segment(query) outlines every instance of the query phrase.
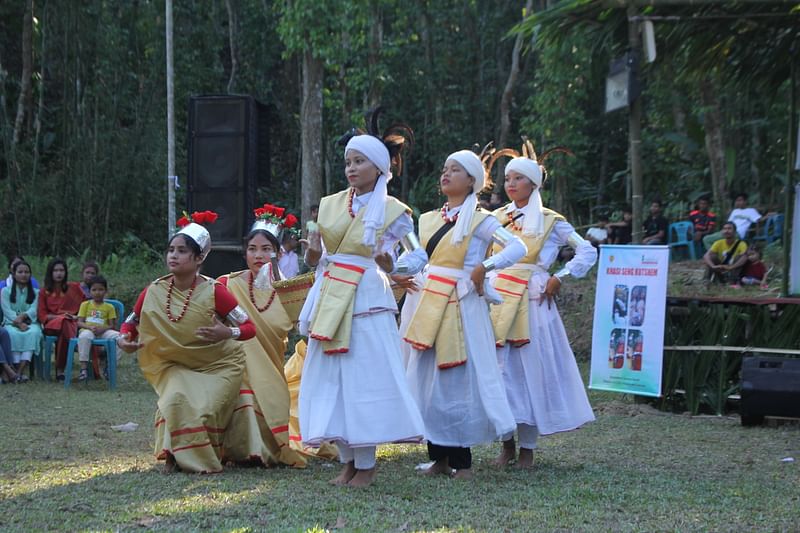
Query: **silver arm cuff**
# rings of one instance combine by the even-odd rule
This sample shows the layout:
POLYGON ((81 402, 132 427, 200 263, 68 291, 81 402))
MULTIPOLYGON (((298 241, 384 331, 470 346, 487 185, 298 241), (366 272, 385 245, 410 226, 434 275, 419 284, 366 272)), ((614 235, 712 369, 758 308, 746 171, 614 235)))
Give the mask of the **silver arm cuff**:
POLYGON ((508 242, 516 237, 508 230, 505 228, 501 227, 496 230, 492 236, 492 240, 496 243, 504 247, 508 244, 508 242))
POLYGON ((403 248, 406 252, 410 253, 417 249, 421 248, 420 243, 416 235, 412 230, 407 234, 401 238, 401 244, 403 248))
MULTIPOLYGON (((400 242, 403 248, 406 253, 412 253, 416 250, 421 248, 420 243, 414 231, 411 231, 401 238, 400 242)), ((394 269, 390 274, 399 274, 404 275, 409 273, 410 267, 402 261, 394 261, 394 269)))
POLYGON ((482 264, 487 272, 494 270, 496 267, 495 260, 494 262, 494 257, 489 257, 482 262, 482 264))
POLYGON ((233 324, 237 326, 247 321, 249 318, 248 314, 241 307, 237 305, 234 309, 230 311, 226 318, 233 324))
POLYGON ((239 327, 231 327, 231 338, 233 339, 237 339, 241 336, 241 331, 239 327))
POLYGON ((577 250, 580 246, 588 242, 580 236, 577 232, 573 231, 567 238, 567 243, 573 250, 577 250))
POLYGON ((128 323, 137 324, 139 323, 139 319, 138 315, 134 312, 131 312, 125 320, 124 323, 128 323))
POLYGON ((563 281, 563 278, 570 275, 571 273, 569 269, 565 267, 564 267, 552 275, 558 279, 560 280, 558 281, 563 281))

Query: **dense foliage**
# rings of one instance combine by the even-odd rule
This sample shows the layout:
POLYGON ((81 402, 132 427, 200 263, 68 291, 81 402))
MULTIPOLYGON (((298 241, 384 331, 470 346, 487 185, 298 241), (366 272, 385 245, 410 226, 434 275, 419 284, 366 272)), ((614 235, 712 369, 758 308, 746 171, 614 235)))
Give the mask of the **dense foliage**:
MULTIPOLYGON (((175 85, 178 174, 185 185, 187 104, 189 95, 231 93, 253 95, 269 106, 272 180, 259 186, 259 198, 300 210, 301 114, 304 61, 319 60, 324 66, 320 188, 322 195, 344 186, 338 137, 353 125, 363 125, 363 111, 380 102, 389 107, 384 125, 401 120, 414 128, 417 140, 402 177, 392 182, 392 190, 422 212, 438 205, 437 172, 447 153, 500 137, 500 102, 508 83, 516 34, 511 31, 523 18, 524 1, 430 0, 348 2, 340 0, 174 0, 175 85)), ((126 2, 27 0, 0 4, 0 246, 7 252, 101 256, 134 248, 161 247, 166 234, 166 119, 164 1, 147 0, 126 2)), ((749 190, 753 203, 763 208, 781 207, 789 113, 788 46, 797 40, 797 25, 788 5, 734 5, 706 9, 742 14, 742 20, 700 20, 684 23, 656 22, 657 61, 645 68, 643 152, 646 200, 657 194, 669 202, 671 216, 679 216, 698 193, 711 190, 730 209, 721 193, 749 190), (725 183, 715 183, 707 137, 710 109, 719 113, 724 154, 725 183), (787 13, 785 19, 746 17, 747 12, 787 13)), ((507 145, 519 148, 519 135, 529 135, 540 151, 560 144, 571 148, 576 156, 557 155, 547 162, 552 174, 546 197, 550 205, 569 214, 577 226, 593 221, 598 211, 614 211, 627 201, 627 120, 624 111, 604 114, 604 84, 608 62, 625 49, 627 27, 624 10, 600 9, 601 1, 529 2, 535 15, 551 4, 578 13, 560 20, 528 18, 511 106, 507 145)), ((179 208, 183 206, 185 188, 178 191, 179 208)), ((669 14, 667 10, 647 10, 651 14, 669 14)))

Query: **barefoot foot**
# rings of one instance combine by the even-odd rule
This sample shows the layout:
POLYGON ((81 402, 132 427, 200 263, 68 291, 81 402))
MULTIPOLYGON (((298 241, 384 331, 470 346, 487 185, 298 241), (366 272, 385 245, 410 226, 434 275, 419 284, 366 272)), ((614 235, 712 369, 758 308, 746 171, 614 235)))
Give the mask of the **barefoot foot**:
POLYGON ((337 486, 342 486, 347 485, 350 480, 354 477, 357 471, 352 460, 351 462, 346 463, 344 467, 340 473, 337 477, 329 481, 330 484, 337 486))
POLYGON ((179 472, 180 468, 177 463, 173 454, 167 453, 164 468, 164 473, 169 474, 179 472))
POLYGON ((369 487, 373 482, 376 474, 376 470, 374 467, 370 469, 357 469, 355 474, 352 478, 347 484, 348 487, 360 488, 369 487))
POLYGON ((519 469, 533 469, 533 453, 532 449, 520 448, 518 461, 515 466, 519 469))
POLYGON ((473 475, 471 468, 466 468, 468 469, 461 469, 457 470, 455 474, 453 476, 454 479, 459 479, 468 480, 472 479, 473 475))
POLYGON ((492 465, 500 467, 506 466, 512 463, 516 457, 516 451, 515 442, 513 438, 503 442, 503 446, 500 454, 492 461, 492 465))
POLYGON ((432 476, 441 474, 446 475, 451 475, 453 471, 447 464, 447 458, 438 460, 431 466, 427 469, 423 471, 423 475, 432 476))

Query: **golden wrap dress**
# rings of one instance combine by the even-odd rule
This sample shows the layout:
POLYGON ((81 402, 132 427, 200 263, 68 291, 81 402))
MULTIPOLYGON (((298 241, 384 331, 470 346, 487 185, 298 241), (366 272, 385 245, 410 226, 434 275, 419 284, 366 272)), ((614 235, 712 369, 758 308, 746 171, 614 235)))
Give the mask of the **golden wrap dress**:
POLYGON ((283 464, 299 468, 306 467, 306 458, 289 444, 290 395, 284 372, 284 358, 287 334, 292 328, 292 324, 273 288, 263 289, 252 288, 253 296, 260 309, 269 304, 262 312, 250 300, 250 286, 253 274, 248 270, 230 274, 220 279, 245 311, 256 326, 256 337, 242 342, 245 355, 245 367, 237 404, 225 435, 225 459, 235 461, 258 460, 266 465, 283 464))
MULTIPOLYGON (((138 361, 144 376, 158 394, 158 407, 155 419, 155 455, 160 459, 166 458, 167 453, 173 455, 180 469, 191 472, 210 473, 221 471, 225 431, 235 407, 245 363, 245 354, 238 341, 230 339, 217 342, 210 342, 199 338, 195 332, 197 328, 212 325, 215 312, 215 281, 201 276, 195 287, 184 316, 177 322, 170 321, 165 311, 170 275, 156 280, 147 287, 139 316, 139 341, 145 345, 139 350, 138 361)), ((183 309, 188 291, 172 290, 172 310, 183 309)))
POLYGON ((323 442, 316 448, 303 445, 299 419, 299 393, 303 367, 305 360, 307 348, 306 342, 301 339, 295 344, 295 353, 285 362, 284 371, 290 396, 289 435, 290 444, 293 449, 308 456, 314 456, 326 459, 336 459, 339 454, 336 448, 332 443, 323 442))

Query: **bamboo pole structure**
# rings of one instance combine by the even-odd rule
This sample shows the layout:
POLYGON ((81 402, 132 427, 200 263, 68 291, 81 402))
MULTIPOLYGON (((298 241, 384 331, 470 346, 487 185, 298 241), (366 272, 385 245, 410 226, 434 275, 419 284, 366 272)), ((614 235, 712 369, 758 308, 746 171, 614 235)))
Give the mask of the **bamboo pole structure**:
POLYGON ((175 201, 175 187, 177 179, 175 173, 175 137, 174 94, 173 25, 173 11, 172 0, 165 0, 166 52, 166 78, 167 100, 167 138, 168 162, 167 177, 168 211, 167 215, 168 225, 168 239, 172 236, 176 226, 175 201))

